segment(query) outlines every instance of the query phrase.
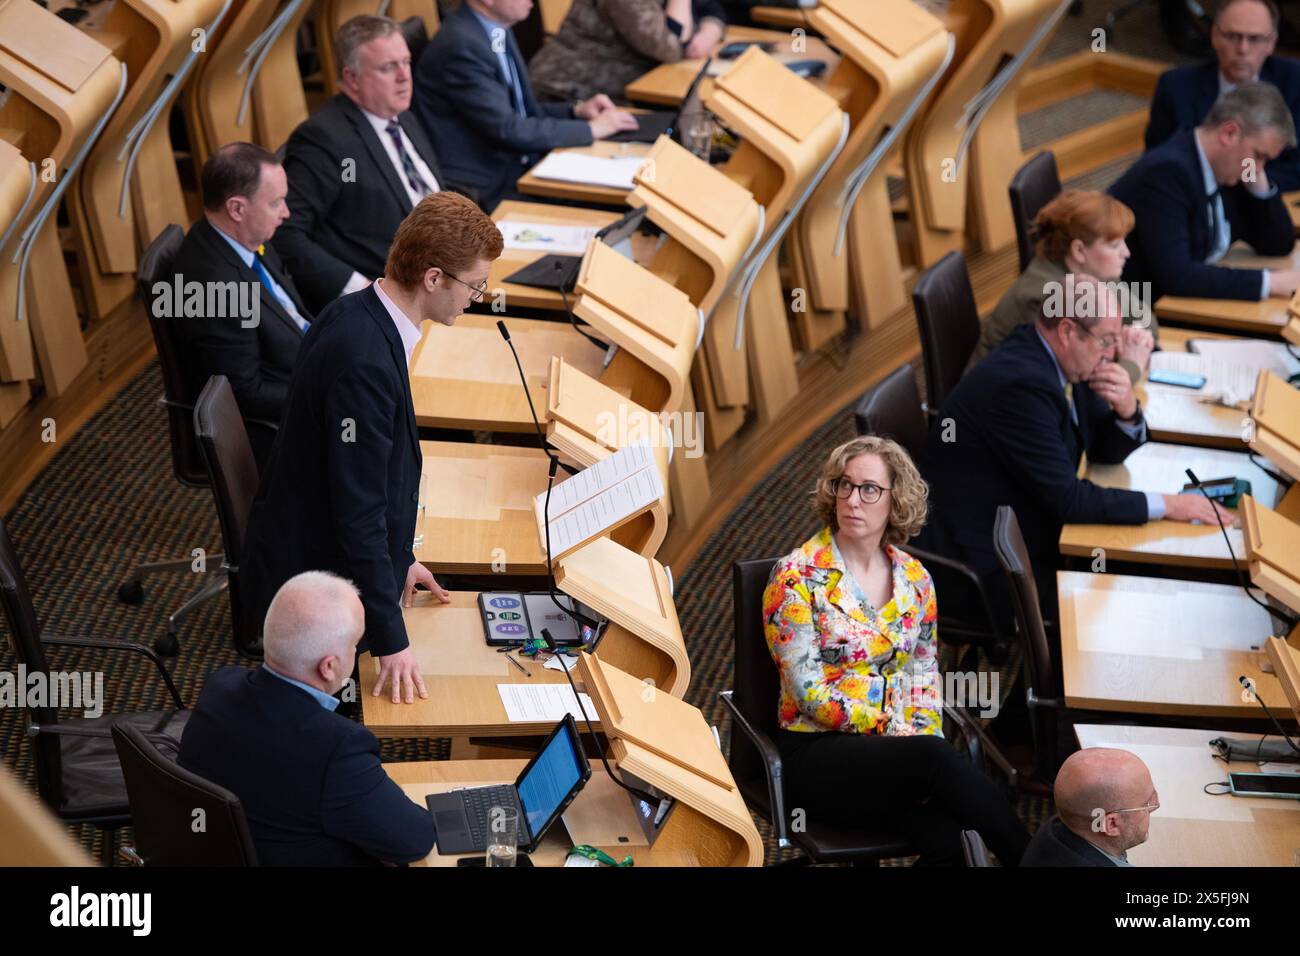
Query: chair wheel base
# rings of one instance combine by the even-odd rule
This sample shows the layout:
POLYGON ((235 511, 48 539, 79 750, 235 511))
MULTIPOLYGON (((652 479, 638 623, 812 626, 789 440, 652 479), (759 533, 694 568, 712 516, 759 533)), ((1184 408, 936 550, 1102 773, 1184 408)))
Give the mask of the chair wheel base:
POLYGON ((175 634, 170 632, 156 639, 153 645, 154 651, 161 656, 166 657, 176 657, 179 652, 179 643, 175 634))
POLYGON ((120 585, 117 591, 119 601, 128 605, 140 605, 144 597, 144 591, 142 582, 135 580, 131 580, 120 585))

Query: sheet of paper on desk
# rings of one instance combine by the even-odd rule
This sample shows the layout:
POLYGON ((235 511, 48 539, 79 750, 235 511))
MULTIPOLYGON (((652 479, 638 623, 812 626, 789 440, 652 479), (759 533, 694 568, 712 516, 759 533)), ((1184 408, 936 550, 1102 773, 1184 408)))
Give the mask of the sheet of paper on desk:
POLYGON ((533 168, 532 174, 537 178, 629 190, 634 187, 633 176, 646 161, 645 157, 602 157, 579 153, 555 151, 551 153, 533 168))
MULTIPOLYGON (((639 442, 619 450, 553 488, 549 507, 551 554, 557 557, 632 516, 663 497, 664 491, 659 469, 647 442, 639 442)), ((534 498, 537 520, 545 541, 543 519, 547 496, 543 493, 534 498)))
POLYGON ((584 254, 590 239, 599 229, 594 226, 574 226, 505 220, 497 224, 503 235, 505 249, 510 249, 560 254, 584 254))
MULTIPOLYGON (((571 686, 564 684, 498 684, 497 688, 509 722, 559 722, 566 714, 570 714, 578 721, 584 720, 571 686)), ((596 714, 592 700, 587 694, 581 694, 582 705, 589 717, 596 714)))
POLYGON ((1300 371, 1300 360, 1290 355, 1283 343, 1254 340, 1238 340, 1192 339, 1188 345, 1190 351, 1209 359, 1246 367, 1254 370, 1267 369, 1284 378, 1300 371))
POLYGON ((1213 396, 1224 404, 1231 405, 1249 401, 1253 397, 1258 376, 1257 369, 1190 352, 1158 351, 1151 355, 1151 367, 1156 369, 1202 375, 1208 380, 1204 389, 1193 393, 1207 401, 1213 396))

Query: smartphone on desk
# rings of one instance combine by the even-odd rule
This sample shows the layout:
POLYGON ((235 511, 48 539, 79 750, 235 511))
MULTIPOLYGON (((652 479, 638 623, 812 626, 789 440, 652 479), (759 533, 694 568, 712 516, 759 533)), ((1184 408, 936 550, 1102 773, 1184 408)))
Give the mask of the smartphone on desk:
POLYGON ((772 53, 776 51, 776 43, 764 41, 736 41, 725 44, 718 52, 717 56, 722 59, 733 59, 739 56, 752 46, 758 46, 763 52, 772 53))
POLYGON ((1204 375, 1169 370, 1151 369, 1148 375, 1148 379, 1151 383, 1168 385, 1193 389, 1199 389, 1205 386, 1207 379, 1204 375))
POLYGON ((1229 777, 1230 792, 1236 796, 1244 796, 1267 797, 1300 800, 1300 774, 1278 773, 1230 772, 1229 777))

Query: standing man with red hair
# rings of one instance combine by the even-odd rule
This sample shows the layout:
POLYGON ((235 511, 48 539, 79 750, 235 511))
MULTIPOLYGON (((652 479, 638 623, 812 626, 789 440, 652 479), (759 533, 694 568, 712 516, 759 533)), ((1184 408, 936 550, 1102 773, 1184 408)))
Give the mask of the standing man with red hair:
POLYGON ((495 225, 470 199, 444 191, 424 198, 397 228, 382 277, 365 289, 339 298, 322 311, 304 339, 292 379, 286 411, 249 518, 248 538, 240 578, 244 611, 260 623, 274 594, 286 580, 306 570, 328 570, 357 584, 365 613, 365 636, 361 645, 381 662, 376 695, 390 682, 393 702, 427 696, 418 664, 411 652, 401 612, 420 583, 446 601, 446 595, 413 554, 422 460, 409 383, 409 364, 424 319, 450 326, 472 302, 482 298, 490 265, 501 253, 504 241, 495 225))

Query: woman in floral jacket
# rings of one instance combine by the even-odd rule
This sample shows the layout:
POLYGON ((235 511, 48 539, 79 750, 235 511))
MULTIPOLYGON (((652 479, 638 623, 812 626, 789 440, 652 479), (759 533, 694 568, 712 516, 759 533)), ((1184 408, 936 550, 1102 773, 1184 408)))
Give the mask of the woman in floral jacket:
POLYGON ((937 662, 935 593, 927 570, 899 547, 920 530, 926 519, 928 489, 907 454, 893 441, 864 435, 833 450, 814 494, 817 512, 827 526, 776 564, 763 597, 765 638, 780 674, 778 745, 785 765, 788 812, 835 827, 896 826, 930 864, 961 863, 960 830, 977 829, 1005 866, 1017 864, 1029 837, 994 785, 942 738, 942 681, 937 662))

